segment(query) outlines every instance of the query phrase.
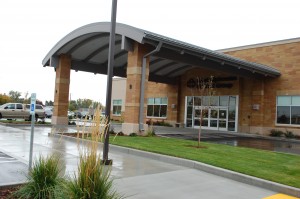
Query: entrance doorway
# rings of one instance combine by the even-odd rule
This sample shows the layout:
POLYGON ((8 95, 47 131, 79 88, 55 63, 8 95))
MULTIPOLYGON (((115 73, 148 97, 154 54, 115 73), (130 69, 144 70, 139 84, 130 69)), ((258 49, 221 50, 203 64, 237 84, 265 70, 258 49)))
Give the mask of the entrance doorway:
POLYGON ((238 104, 237 106, 238 99, 237 101, 238 96, 215 96, 211 97, 205 96, 199 97, 201 96, 186 96, 186 113, 185 115, 186 127, 195 128, 200 128, 200 123, 202 129, 206 129, 224 131, 236 131, 237 127, 237 110, 238 104), (202 122, 201 119, 201 114, 202 116, 202 122), (209 104, 206 102, 210 102, 209 104))

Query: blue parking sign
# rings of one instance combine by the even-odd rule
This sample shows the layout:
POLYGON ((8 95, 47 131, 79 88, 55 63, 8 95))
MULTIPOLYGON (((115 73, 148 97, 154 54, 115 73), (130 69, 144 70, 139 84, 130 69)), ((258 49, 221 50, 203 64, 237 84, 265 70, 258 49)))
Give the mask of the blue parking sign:
POLYGON ((31 96, 30 112, 30 114, 34 114, 35 112, 36 98, 36 93, 32 93, 31 96))
POLYGON ((31 106, 30 111, 34 112, 35 110, 35 104, 31 104, 31 106))

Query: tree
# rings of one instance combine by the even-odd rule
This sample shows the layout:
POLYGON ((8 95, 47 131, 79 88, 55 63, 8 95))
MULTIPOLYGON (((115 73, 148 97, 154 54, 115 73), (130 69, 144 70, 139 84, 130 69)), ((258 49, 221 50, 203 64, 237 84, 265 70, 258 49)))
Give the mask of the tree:
POLYGON ((75 100, 71 100, 69 103, 69 109, 70 111, 74 111, 78 109, 78 106, 76 101, 75 100))
POLYGON ((0 105, 7 103, 12 101, 10 97, 4 93, 5 94, 0 94, 0 105))
POLYGON ((9 90, 9 97, 11 98, 12 102, 21 102, 19 103, 24 102, 22 101, 24 100, 20 99, 21 93, 22 92, 16 91, 11 90, 10 92, 9 90))
POLYGON ((77 103, 78 108, 88 108, 92 105, 93 101, 90 99, 77 99, 76 103, 77 103))
POLYGON ((94 101, 92 105, 93 110, 94 109, 98 108, 98 104, 101 111, 102 109, 102 112, 105 108, 101 102, 96 102, 94 101))
POLYGON ((202 78, 198 77, 196 78, 196 82, 188 82, 189 85, 190 83, 190 87, 192 92, 192 96, 194 96, 193 92, 193 88, 195 88, 197 93, 200 93, 196 95, 198 95, 201 97, 199 102, 196 104, 200 105, 200 113, 198 113, 199 117, 199 122, 198 141, 198 148, 200 148, 201 133, 202 129, 203 119, 205 115, 208 115, 210 109, 212 104, 213 104, 212 100, 213 92, 213 86, 214 88, 213 81, 213 76, 208 77, 210 78, 202 78))
POLYGON ((55 103, 51 100, 47 101, 46 99, 45 106, 53 106, 54 104, 55 103))

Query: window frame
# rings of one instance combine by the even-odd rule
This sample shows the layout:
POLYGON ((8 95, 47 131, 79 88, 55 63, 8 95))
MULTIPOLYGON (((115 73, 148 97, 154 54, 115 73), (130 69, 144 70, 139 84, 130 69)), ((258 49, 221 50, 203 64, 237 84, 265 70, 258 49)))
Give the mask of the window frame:
POLYGON ((300 95, 280 95, 276 96, 276 106, 275 121, 275 125, 278 126, 285 126, 294 127, 298 127, 300 126, 300 122, 299 124, 292 124, 292 108, 295 107, 300 107, 300 104, 296 105, 293 105, 293 97, 300 97, 300 95), (278 107, 287 107, 289 110, 289 123, 278 123, 278 107), (280 97, 290 97, 289 101, 289 105, 278 105, 279 96, 280 97))
POLYGON ((146 118, 156 118, 165 119, 167 118, 168 106, 168 97, 150 97, 148 98, 147 99, 147 105, 146 118), (149 106, 152 106, 152 115, 148 115, 149 111, 148 113, 149 106), (155 108, 156 110, 158 106, 159 108, 159 112, 158 116, 155 116, 155 108), (160 116, 162 115, 161 112, 162 109, 165 109, 165 114, 164 116, 160 116), (150 99, 153 102, 149 104, 150 99))
POLYGON ((112 115, 117 116, 121 116, 122 112, 122 99, 113 99, 113 103, 111 104, 113 104, 112 109, 112 115), (119 114, 114 112, 114 107, 119 107, 120 113, 119 114), (115 103, 116 102, 118 103, 115 103))

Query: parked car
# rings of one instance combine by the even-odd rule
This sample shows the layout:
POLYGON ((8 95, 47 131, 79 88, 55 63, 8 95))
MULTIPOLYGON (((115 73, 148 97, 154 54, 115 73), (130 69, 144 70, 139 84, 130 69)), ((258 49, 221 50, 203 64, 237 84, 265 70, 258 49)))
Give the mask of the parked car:
POLYGON ((45 113, 45 117, 47 118, 51 118, 53 114, 53 107, 44 107, 45 113))
POLYGON ((86 119, 84 118, 89 119, 90 117, 89 112, 87 111, 83 111, 81 112, 82 118, 86 119))
MULTIPOLYGON (((30 104, 26 105, 19 103, 7 103, 0 106, 0 120, 1 118, 12 119, 20 119, 31 120, 30 108, 30 104)), ((43 106, 37 104, 36 107, 35 114, 35 118, 37 122, 38 118, 43 119, 45 118, 45 113, 43 107, 43 106)))
POLYGON ((23 104, 19 103, 7 103, 0 106, 0 118, 13 119, 29 119, 30 114, 29 113, 25 108, 23 104))
MULTIPOLYGON (((36 104, 35 109, 35 117, 37 121, 38 117, 40 119, 45 119, 46 115, 45 116, 45 111, 43 106, 39 104, 36 104)), ((30 104, 26 104, 26 110, 27 108, 29 112, 30 110, 30 104)))
POLYGON ((68 111, 68 117, 71 118, 69 117, 73 118, 75 115, 76 114, 72 111, 68 111))
POLYGON ((74 113, 74 117, 77 118, 82 118, 82 116, 81 112, 78 111, 74 113))

